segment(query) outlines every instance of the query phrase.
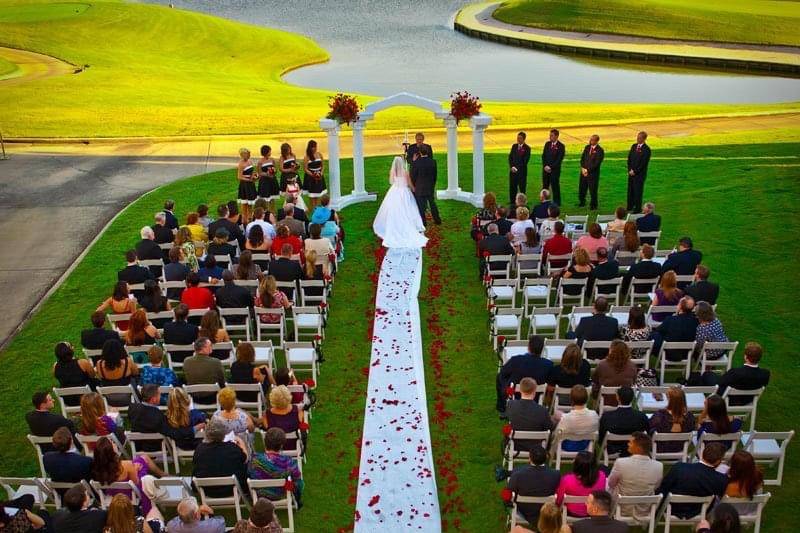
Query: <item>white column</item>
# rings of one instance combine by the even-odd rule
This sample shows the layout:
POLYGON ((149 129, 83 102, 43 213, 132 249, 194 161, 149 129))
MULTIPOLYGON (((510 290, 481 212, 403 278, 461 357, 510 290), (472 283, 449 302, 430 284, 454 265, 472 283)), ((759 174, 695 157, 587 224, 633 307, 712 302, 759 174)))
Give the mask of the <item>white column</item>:
POLYGON ((491 122, 491 117, 483 115, 474 116, 470 121, 470 125, 472 129, 473 159, 473 185, 472 189, 473 201, 477 205, 481 202, 485 191, 484 185, 485 181, 484 164, 484 132, 491 122))
POLYGON ((363 146, 365 122, 359 121, 352 123, 353 137, 352 141, 353 161, 354 187, 352 193, 354 195, 362 195, 366 194, 365 185, 364 160, 363 146))
POLYGON ((339 153, 339 125, 337 121, 330 119, 322 119, 319 121, 320 127, 327 133, 328 151, 328 189, 332 205, 337 208, 341 197, 341 181, 339 153))
POLYGON ((448 195, 453 195, 457 194, 459 190, 458 171, 458 157, 457 134, 457 124, 455 118, 449 117, 444 120, 447 131, 447 172, 448 182, 447 191, 448 195))

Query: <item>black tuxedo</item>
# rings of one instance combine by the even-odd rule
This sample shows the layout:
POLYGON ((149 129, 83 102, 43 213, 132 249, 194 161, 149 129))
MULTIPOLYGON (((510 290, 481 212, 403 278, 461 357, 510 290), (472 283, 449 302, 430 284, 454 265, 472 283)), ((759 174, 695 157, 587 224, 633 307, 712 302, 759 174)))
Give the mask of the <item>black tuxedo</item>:
POLYGON ((436 161, 429 157, 419 157, 416 162, 411 165, 411 181, 415 188, 414 193, 423 223, 427 225, 426 218, 426 206, 429 205, 432 217, 436 224, 441 224, 441 220, 435 198, 436 191, 437 169, 436 161))
POLYGON ((628 533, 630 529, 629 525, 624 522, 617 520, 606 515, 602 516, 593 516, 574 522, 571 526, 573 533, 628 533))
MULTIPOLYGON (((277 281, 288 282, 296 282, 304 277, 302 268, 298 262, 284 257, 280 257, 269 262, 268 269, 269 274, 275 277, 277 281)), ((292 289, 279 288, 291 300, 295 294, 292 289)))
MULTIPOLYGON (((137 264, 138 265, 130 265, 118 272, 118 281, 124 281, 129 285, 142 283, 148 279, 154 279, 155 277, 149 268, 141 266, 137 264)), ((137 290, 132 292, 138 299, 145 293, 141 290, 137 290)))
MULTIPOLYGON (((768 384, 770 377, 770 370, 761 368, 749 366, 743 366, 741 367, 733 368, 722 375, 718 383, 719 389, 717 394, 722 394, 729 387, 741 390, 755 390, 764 387, 768 384)), ((746 405, 753 398, 735 396, 731 396, 729 401, 731 405, 746 405)))
POLYGON ((581 206, 585 205, 587 189, 590 195, 590 209, 597 209, 598 205, 598 189, 600 174, 600 170, 604 157, 604 150, 598 143, 592 151, 592 145, 586 145, 583 151, 580 162, 580 167, 588 169, 588 175, 585 177, 580 173, 579 190, 579 202, 581 206))
POLYGON ((498 226, 499 235, 506 236, 510 232, 511 226, 514 224, 505 217, 497 219, 493 222, 498 226))
POLYGON ((651 149, 645 142, 641 145, 634 143, 631 147, 628 156, 628 160, 627 167, 629 172, 633 170, 634 176, 628 175, 627 202, 627 211, 637 213, 641 212, 644 185, 647 175, 648 167, 651 155, 651 149))
MULTIPOLYGON (((727 476, 718 472, 713 468, 702 463, 687 463, 679 462, 672 467, 662 481, 656 492, 666 495, 668 493, 702 497, 709 496, 724 496, 728 481, 727 476)), ((674 515, 685 518, 693 517, 701 511, 701 504, 673 504, 672 509, 674 515)))
MULTIPOLYGON (((555 495, 562 475, 559 471, 545 466, 524 465, 514 469, 509 480, 508 487, 520 496, 530 496, 537 497, 555 495)), ((536 524, 538 519, 541 504, 518 504, 518 510, 529 523, 536 524)))
MULTIPOLYGON (((643 232, 651 232, 660 230, 661 224, 661 216, 654 213, 650 213, 636 219, 637 230, 643 232)), ((654 239, 647 240, 643 239, 643 243, 654 244, 654 239)))
POLYGON ((177 229, 179 225, 178 221, 175 215, 170 211, 164 209, 165 220, 165 224, 170 230, 177 229))
POLYGON ((239 226, 238 226, 226 218, 221 218, 209 224, 208 231, 209 239, 213 239, 215 236, 218 229, 223 228, 227 230, 229 235, 228 239, 229 241, 236 240, 238 241, 240 249, 244 249, 245 241, 245 237, 239 226))
MULTIPOLYGON (((661 274, 661 265, 651 260, 642 260, 629 267, 623 277, 623 284, 621 290, 621 294, 626 294, 633 278, 642 279, 650 279, 659 278, 661 274)), ((637 284, 636 288, 637 292, 644 292, 650 285, 637 284)))
POLYGON ((165 344, 182 345, 192 344, 197 338, 198 332, 198 328, 196 325, 183 321, 171 321, 164 324, 163 329, 163 336, 165 344))
POLYGON ((159 244, 163 244, 170 243, 174 241, 174 235, 171 229, 165 225, 160 225, 156 224, 151 227, 154 233, 155 237, 155 242, 159 244))
POLYGON ((542 155, 542 189, 552 189, 552 196, 553 200, 557 205, 561 205, 560 188, 560 179, 561 167, 565 154, 565 145, 561 142, 557 140, 554 147, 550 140, 544 144, 542 155), (544 170, 544 166, 549 166, 551 169, 550 174, 544 170))
MULTIPOLYGON (((253 297, 249 289, 245 287, 239 286, 232 282, 225 284, 216 291, 215 295, 216 303, 219 308, 248 308, 252 310, 254 303, 253 297)), ((244 318, 238 317, 227 317, 226 320, 232 324, 244 324, 244 318)))
MULTIPOLYGON (((619 325, 617 319, 603 314, 592 314, 594 315, 582 318, 574 332, 578 345, 582 345, 583 341, 610 341, 619 338, 619 325)), ((606 356, 608 349, 589 349, 586 355, 591 359, 598 359, 606 356)))
MULTIPOLYGON (((630 435, 637 431, 648 432, 649 428, 649 420, 645 414, 630 407, 618 407, 617 409, 603 413, 599 422, 599 438, 601 443, 607 432, 620 435, 630 435)), ((608 445, 608 452, 611 454, 621 454, 627 457, 627 443, 617 443, 615 442, 608 445)))
MULTIPOLYGON (((591 292, 593 280, 609 280, 614 279, 620 276, 619 263, 615 260, 607 260, 606 262, 596 265, 592 271, 592 275, 590 278, 589 286, 587 290, 591 292)), ((610 288, 604 287, 597 290, 601 294, 610 294, 613 292, 610 288)))
POLYGON ((699 280, 687 286, 684 290, 686 294, 694 298, 696 302, 701 301, 705 301, 712 305, 716 303, 719 293, 719 285, 703 280, 699 280))
MULTIPOLYGON (((415 143, 409 145, 406 154, 406 160, 409 164, 413 165, 415 162, 413 156, 420 153, 420 147, 415 143)), ((422 142, 422 146, 427 147, 429 157, 433 157, 432 147, 428 144, 422 142)), ((417 161, 420 159, 417 157, 417 161)))
MULTIPOLYGON (((34 410, 27 413, 25 417, 32 435, 40 437, 51 437, 60 427, 67 427, 71 433, 75 434, 76 429, 74 423, 70 420, 56 413, 46 412, 34 410)), ((54 450, 50 444, 45 444, 40 446, 43 452, 54 450)))
MULTIPOLYGON (((142 239, 135 247, 137 258, 141 260, 154 260, 163 259, 164 255, 164 251, 160 247, 154 240, 146 239, 142 239)), ((162 274, 162 266, 150 266, 149 269, 153 273, 154 277, 159 278, 162 274)))
MULTIPOLYGON (((306 211, 300 208, 295 206, 292 216, 293 218, 302 222, 307 225, 309 221, 307 217, 306 211)), ((277 221, 283 220, 285 217, 285 213, 281 208, 277 214, 277 221)))
MULTIPOLYGON (((654 346, 654 354, 659 352, 662 342, 690 342, 695 340, 698 321, 695 315, 691 312, 669 315, 656 329, 653 337, 655 341, 654 346)), ((666 357, 668 361, 679 361, 685 359, 686 351, 666 350, 666 357)))
MULTIPOLYGON (((702 260, 702 252, 692 249, 687 250, 679 251, 673 253, 668 256, 662 267, 662 273, 672 270, 678 275, 693 275, 697 266, 702 260)), ((677 285, 682 288, 681 286, 686 284, 677 285)))
POLYGON ((119 340, 120 338, 118 333, 101 327, 102 328, 94 328, 81 331, 81 347, 92 350, 98 350, 102 348, 106 340, 112 339, 119 340))
POLYGON ((520 145, 516 143, 511 146, 508 158, 510 183, 510 203, 514 203, 517 192, 526 193, 527 187, 527 166, 530 159, 531 150, 529 145, 523 143, 520 148, 520 145), (514 173, 510 167, 514 167, 517 169, 514 173))
MULTIPOLYGON (((484 252, 487 252, 491 255, 512 255, 514 250, 510 242, 506 236, 491 234, 482 239, 478 243, 478 247, 481 253, 480 270, 481 276, 485 271, 486 264, 483 256, 484 252)), ((504 262, 495 261, 491 265, 492 269, 499 269, 504 267, 504 262)))
POLYGON ((56 482, 77 483, 83 480, 90 480, 91 476, 92 458, 73 452, 63 452, 51 451, 44 454, 43 461, 45 471, 50 479, 56 482))

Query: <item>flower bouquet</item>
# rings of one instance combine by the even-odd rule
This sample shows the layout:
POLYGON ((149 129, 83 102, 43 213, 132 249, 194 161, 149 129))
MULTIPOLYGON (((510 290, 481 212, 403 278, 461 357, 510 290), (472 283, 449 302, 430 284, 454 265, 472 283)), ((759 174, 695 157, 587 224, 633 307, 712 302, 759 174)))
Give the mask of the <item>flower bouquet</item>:
POLYGON ((451 94, 451 108, 450 113, 455 118, 457 123, 458 123, 462 120, 468 119, 479 114, 482 106, 478 97, 472 95, 466 91, 451 94))
POLYGON ((329 111, 327 118, 335 120, 341 123, 351 124, 353 122, 357 121, 359 117, 358 113, 362 108, 359 104, 354 96, 348 95, 342 93, 338 93, 334 96, 329 97, 329 111))

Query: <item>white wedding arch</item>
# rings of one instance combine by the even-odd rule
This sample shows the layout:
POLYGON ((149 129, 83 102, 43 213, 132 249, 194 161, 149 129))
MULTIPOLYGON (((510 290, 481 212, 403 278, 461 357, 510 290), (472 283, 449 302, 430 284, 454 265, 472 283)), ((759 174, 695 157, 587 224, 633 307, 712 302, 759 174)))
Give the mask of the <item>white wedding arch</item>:
POLYGON ((339 133, 341 125, 334 119, 321 118, 318 125, 327 133, 328 149, 329 191, 332 206, 339 209, 355 203, 376 200, 376 195, 368 193, 365 188, 364 161, 364 130, 368 121, 373 119, 376 113, 392 107, 401 106, 411 106, 421 108, 432 112, 436 119, 442 119, 447 130, 447 189, 437 191, 437 198, 460 200, 480 207, 484 193, 484 132, 491 123, 491 116, 481 113, 469 119, 469 125, 472 130, 473 160, 473 186, 471 192, 460 190, 458 176, 458 144, 456 119, 436 101, 406 92, 402 92, 367 105, 359 115, 359 120, 351 124, 353 132, 353 162, 354 184, 353 190, 348 194, 342 196, 339 151, 339 133))

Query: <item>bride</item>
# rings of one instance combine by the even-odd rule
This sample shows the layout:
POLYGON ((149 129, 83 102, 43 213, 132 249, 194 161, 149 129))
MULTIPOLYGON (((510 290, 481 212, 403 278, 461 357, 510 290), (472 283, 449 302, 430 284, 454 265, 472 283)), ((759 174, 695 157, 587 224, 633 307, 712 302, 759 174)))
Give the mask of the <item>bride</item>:
POLYGON ((374 233, 383 239, 383 246, 390 248, 417 248, 426 246, 427 239, 424 235, 424 228, 417 204, 411 189, 410 180, 403 159, 399 156, 394 158, 390 173, 390 180, 391 186, 380 207, 373 224, 374 233))

